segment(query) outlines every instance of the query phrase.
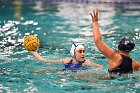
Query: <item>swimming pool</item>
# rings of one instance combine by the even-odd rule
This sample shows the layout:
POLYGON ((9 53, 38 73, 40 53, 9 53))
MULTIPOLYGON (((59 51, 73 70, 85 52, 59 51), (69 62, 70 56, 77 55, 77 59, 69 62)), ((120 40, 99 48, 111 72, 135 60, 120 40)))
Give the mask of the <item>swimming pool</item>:
POLYGON ((101 80, 90 78, 97 81, 97 83, 93 83, 80 80, 72 78, 73 75, 83 73, 98 73, 107 74, 107 61, 103 55, 98 51, 93 42, 92 36, 91 19, 89 14, 94 8, 98 7, 100 11, 100 26, 103 37, 107 44, 111 46, 115 49, 120 38, 127 35, 134 38, 136 43, 136 47, 131 54, 133 58, 139 61, 140 57, 139 54, 140 50, 139 45, 140 47, 140 24, 140 5, 123 5, 101 4, 91 4, 79 3, 81 4, 73 3, 57 3, 57 4, 38 1, 28 4, 24 4, 21 2, 15 2, 12 4, 1 4, 0 9, 0 65, 0 92, 7 93, 70 93, 102 93, 100 92, 109 93, 140 93, 140 78, 137 76, 140 72, 134 72, 134 75, 130 75, 130 78, 126 77, 120 77, 114 80, 101 80), (96 62, 104 65, 104 69, 100 71, 95 71, 90 68, 87 70, 82 72, 58 71, 56 70, 52 71, 48 71, 37 73, 38 70, 45 68, 63 68, 63 64, 41 63, 37 61, 34 57, 23 48, 23 37, 28 34, 36 34, 41 42, 41 46, 39 52, 43 57, 51 59, 57 59, 66 57, 70 57, 69 50, 71 42, 84 42, 86 49, 86 58, 96 62))

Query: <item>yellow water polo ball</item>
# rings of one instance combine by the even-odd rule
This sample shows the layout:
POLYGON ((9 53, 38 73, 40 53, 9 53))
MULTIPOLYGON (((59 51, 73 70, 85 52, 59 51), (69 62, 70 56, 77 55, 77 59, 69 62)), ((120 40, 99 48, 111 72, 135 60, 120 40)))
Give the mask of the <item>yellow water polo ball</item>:
POLYGON ((25 49, 27 49, 29 51, 36 51, 39 46, 40 46, 40 42, 38 38, 34 35, 28 35, 30 36, 26 36, 24 39, 24 45, 25 49))

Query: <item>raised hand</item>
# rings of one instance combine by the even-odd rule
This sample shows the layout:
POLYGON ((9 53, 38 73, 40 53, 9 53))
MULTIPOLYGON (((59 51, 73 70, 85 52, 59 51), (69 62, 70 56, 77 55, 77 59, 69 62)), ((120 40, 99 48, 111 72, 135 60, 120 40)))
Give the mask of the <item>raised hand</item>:
POLYGON ((98 9, 94 10, 93 9, 93 13, 90 13, 90 14, 92 18, 92 22, 98 22, 98 9))

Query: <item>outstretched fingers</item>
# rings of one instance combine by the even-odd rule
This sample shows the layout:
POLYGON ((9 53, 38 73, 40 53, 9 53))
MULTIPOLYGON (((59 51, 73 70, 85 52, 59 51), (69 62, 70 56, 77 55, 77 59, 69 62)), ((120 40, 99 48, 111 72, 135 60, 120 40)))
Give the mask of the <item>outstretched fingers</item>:
POLYGON ((92 18, 92 21, 98 21, 98 9, 94 10, 93 10, 92 14, 91 12, 90 14, 92 18))
POLYGON ((98 14, 98 9, 96 9, 97 18, 98 16, 99 12, 98 14))
POLYGON ((98 9, 95 10, 94 9, 92 13, 89 14, 93 17, 97 17, 98 15, 98 9))
POLYGON ((92 13, 90 13, 90 14, 92 18, 96 15, 95 14, 94 9, 92 13))
POLYGON ((93 10, 94 16, 98 17, 98 9, 94 10, 96 11, 93 10))
POLYGON ((93 10, 93 14, 95 18, 96 15, 96 11, 93 10))
POLYGON ((93 19, 93 16, 91 12, 90 14, 93 19))

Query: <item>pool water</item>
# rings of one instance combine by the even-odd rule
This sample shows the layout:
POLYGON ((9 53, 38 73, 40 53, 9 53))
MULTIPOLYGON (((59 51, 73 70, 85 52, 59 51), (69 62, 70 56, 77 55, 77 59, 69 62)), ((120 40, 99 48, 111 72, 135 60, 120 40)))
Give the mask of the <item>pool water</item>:
POLYGON ((29 3, 24 4, 24 3, 19 1, 19 2, 8 3, 0 5, 0 68, 0 92, 5 93, 140 93, 140 78, 139 76, 140 72, 136 72, 128 77, 120 77, 114 80, 99 80, 95 78, 84 78, 97 81, 95 83, 73 78, 74 75, 85 73, 94 73, 107 74, 108 64, 106 58, 98 51, 93 42, 92 35, 92 26, 90 14, 92 10, 98 7, 100 12, 99 23, 102 35, 105 42, 114 49, 117 49, 117 44, 120 38, 124 36, 132 37, 135 41, 136 45, 135 49, 131 53, 131 57, 138 61, 140 58, 139 54, 140 50, 139 45, 140 47, 140 5, 128 5, 96 4, 88 4, 80 3, 82 4, 72 3, 47 3, 39 1, 27 4, 29 3), (24 36, 29 34, 33 34, 37 35, 41 42, 41 45, 38 52, 45 58, 50 59, 58 59, 67 57, 71 57, 69 52, 70 48, 72 42, 81 42, 85 44, 86 52, 86 59, 90 59, 92 61, 102 65, 105 67, 99 71, 95 71, 94 68, 89 68, 84 71, 70 72, 72 71, 47 70, 40 72, 37 71, 44 69, 50 69, 55 68, 62 69, 64 68, 63 64, 51 63, 42 63, 38 61, 28 52, 24 49, 23 44, 23 40, 24 36))

